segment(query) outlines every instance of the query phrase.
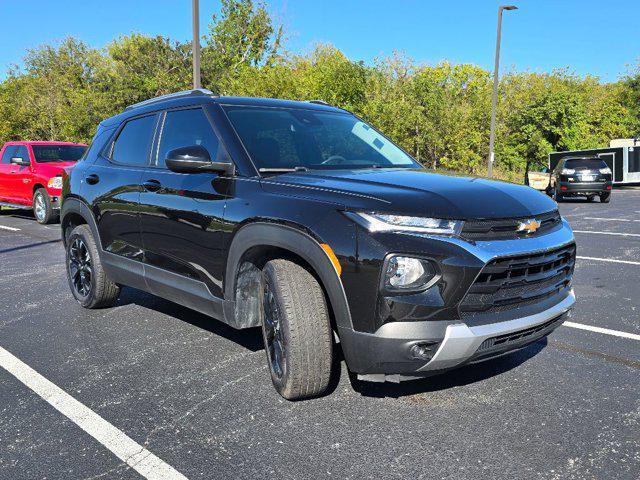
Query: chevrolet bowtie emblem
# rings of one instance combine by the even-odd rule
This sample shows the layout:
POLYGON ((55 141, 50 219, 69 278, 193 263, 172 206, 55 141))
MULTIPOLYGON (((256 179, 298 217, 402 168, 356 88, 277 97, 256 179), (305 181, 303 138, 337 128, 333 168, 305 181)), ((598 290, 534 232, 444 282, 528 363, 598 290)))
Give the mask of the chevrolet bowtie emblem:
POLYGON ((526 232, 527 234, 531 234, 535 232, 540 228, 541 224, 538 220, 534 219, 529 219, 519 223, 518 228, 518 232, 526 232))

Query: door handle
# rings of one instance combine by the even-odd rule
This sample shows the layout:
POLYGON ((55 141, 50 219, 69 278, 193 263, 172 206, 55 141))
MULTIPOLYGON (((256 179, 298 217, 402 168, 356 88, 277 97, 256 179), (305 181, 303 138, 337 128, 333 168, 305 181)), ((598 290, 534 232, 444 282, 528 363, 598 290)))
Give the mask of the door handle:
POLYGON ((97 184, 99 181, 99 176, 95 174, 90 174, 85 179, 88 184, 93 185, 97 184))
POLYGON ((162 186, 160 182, 154 179, 150 179, 142 183, 142 187, 147 191, 152 192, 158 191, 162 186))

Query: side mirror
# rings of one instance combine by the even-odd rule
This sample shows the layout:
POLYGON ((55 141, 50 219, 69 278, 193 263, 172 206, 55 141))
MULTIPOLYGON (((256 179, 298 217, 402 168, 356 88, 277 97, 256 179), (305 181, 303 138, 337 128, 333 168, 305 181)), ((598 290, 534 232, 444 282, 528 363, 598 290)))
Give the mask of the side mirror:
POLYGON ((30 161, 21 157, 12 157, 10 161, 11 164, 14 164, 22 166, 26 166, 30 165, 30 161))
POLYGON ((195 146, 182 147, 169 151, 165 159, 165 163, 168 169, 177 173, 217 173, 220 175, 231 175, 235 172, 233 163, 212 162, 210 155, 206 148, 200 145, 193 145, 195 146))

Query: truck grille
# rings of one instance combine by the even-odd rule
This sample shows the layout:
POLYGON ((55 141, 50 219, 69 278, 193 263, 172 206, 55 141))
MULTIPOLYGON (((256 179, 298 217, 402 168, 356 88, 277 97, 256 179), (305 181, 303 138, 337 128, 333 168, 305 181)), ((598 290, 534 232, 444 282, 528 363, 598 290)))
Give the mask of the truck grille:
POLYGON ((570 285, 574 269, 576 250, 575 244, 571 244, 564 247, 541 253, 494 259, 484 267, 467 293, 460 306, 460 312, 463 317, 467 317, 471 314, 479 312, 497 312, 516 308, 533 303, 554 295, 570 285))
POLYGON ((473 220, 465 222, 461 234, 462 237, 470 240, 485 240, 522 238, 536 236, 544 233, 561 223, 561 218, 558 210, 535 216, 516 218, 489 220, 473 220), (517 230, 521 222, 534 218, 542 224, 535 233, 531 234, 517 230))

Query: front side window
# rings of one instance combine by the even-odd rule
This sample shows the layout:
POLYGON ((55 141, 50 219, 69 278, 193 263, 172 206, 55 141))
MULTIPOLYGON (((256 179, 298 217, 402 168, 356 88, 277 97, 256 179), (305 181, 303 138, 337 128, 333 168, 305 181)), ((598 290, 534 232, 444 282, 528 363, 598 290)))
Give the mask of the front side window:
POLYGON ((87 148, 86 146, 58 145, 32 145, 32 148, 36 162, 40 163, 55 162, 77 162, 84 154, 87 148))
POLYGON ((209 153, 212 161, 225 161, 218 158, 219 142, 205 114, 201 108, 178 110, 167 112, 162 131, 162 135, 159 146, 157 158, 157 165, 161 167, 165 167, 165 160, 168 152, 177 148, 193 146, 197 145, 206 148, 209 153))
POLYGON ((0 161, 1 164, 10 164, 11 160, 11 158, 15 157, 15 153, 17 149, 17 146, 10 145, 5 148, 0 161))
POLYGON ((127 122, 118 136, 114 144, 111 159, 116 162, 122 164, 136 166, 146 166, 148 163, 150 150, 153 139, 156 120, 156 114, 134 119, 127 122))
POLYGON ((234 106, 225 106, 227 115, 256 166, 261 170, 278 169, 294 169, 298 167, 313 169, 395 168, 402 167, 416 168, 420 165, 389 140, 374 129, 351 114, 297 109, 234 106))
POLYGON ((21 158, 25 161, 30 161, 30 159, 27 148, 26 146, 19 146, 16 151, 12 157, 21 158))

